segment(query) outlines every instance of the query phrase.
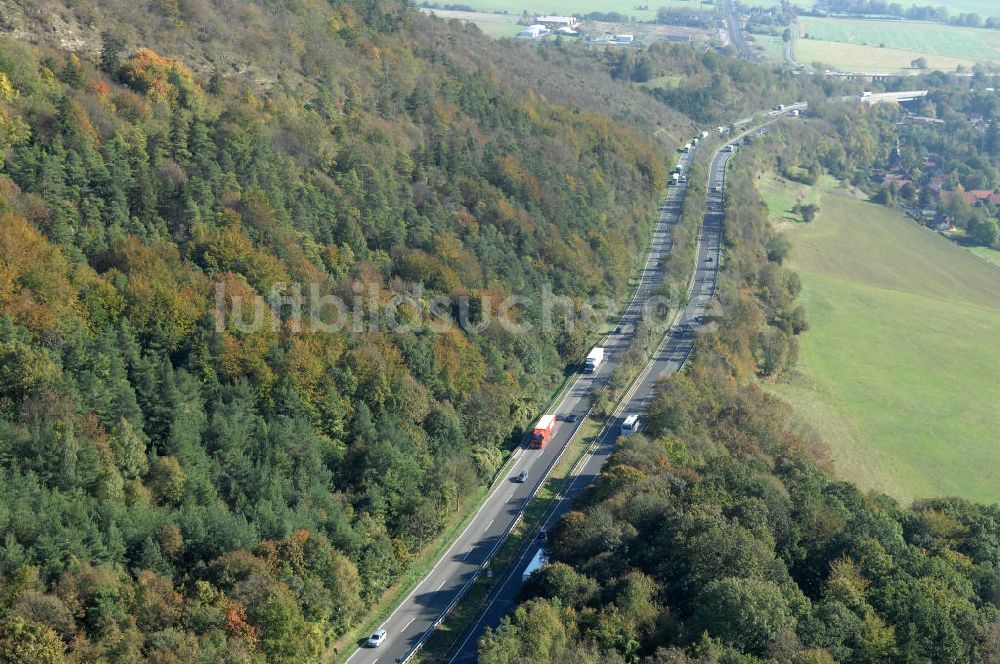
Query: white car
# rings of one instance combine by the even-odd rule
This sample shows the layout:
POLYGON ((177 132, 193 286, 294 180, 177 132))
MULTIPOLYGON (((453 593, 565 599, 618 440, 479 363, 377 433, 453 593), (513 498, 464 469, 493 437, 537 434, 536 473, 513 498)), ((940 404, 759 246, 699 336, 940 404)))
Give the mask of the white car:
POLYGON ((381 629, 373 633, 366 642, 366 647, 375 648, 379 647, 387 638, 387 630, 381 629))

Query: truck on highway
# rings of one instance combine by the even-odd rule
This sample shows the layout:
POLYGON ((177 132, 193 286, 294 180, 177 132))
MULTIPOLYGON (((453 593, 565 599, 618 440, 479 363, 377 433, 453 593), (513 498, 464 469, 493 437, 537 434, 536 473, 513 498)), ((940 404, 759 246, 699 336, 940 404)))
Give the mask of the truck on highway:
POLYGON ((683 165, 681 164, 677 164, 674 169, 674 173, 678 174, 682 173, 683 169, 683 165))
POLYGON ((687 153, 691 152, 692 146, 689 142, 688 144, 687 144, 683 147, 682 152, 687 153))
POLYGON ((585 362, 584 373, 595 373, 598 369, 604 359, 604 349, 601 347, 595 347, 587 355, 585 362))
POLYGON ((671 176, 671 184, 676 184, 678 183, 680 178, 680 174, 678 172, 674 172, 671 176))
POLYGON ((555 416, 550 414, 542 416, 533 429, 530 438, 530 447, 533 449, 543 449, 550 439, 555 425, 555 416))
POLYGON ((621 436, 629 436, 637 433, 643 428, 638 414, 631 414, 626 416, 621 426, 621 436))
POLYGON ((532 573, 547 563, 547 558, 544 553, 544 550, 540 548, 524 570, 522 578, 526 580, 532 573))

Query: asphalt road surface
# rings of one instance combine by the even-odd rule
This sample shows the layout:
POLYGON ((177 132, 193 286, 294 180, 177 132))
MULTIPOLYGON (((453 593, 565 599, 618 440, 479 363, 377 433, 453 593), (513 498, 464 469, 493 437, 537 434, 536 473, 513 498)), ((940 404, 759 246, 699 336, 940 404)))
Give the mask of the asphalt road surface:
MULTIPOLYGON (((347 661, 351 664, 393 663, 405 658, 412 649, 420 644, 450 604, 459 596, 493 554, 531 497, 537 490, 590 409, 590 392, 605 385, 629 344, 629 336, 635 328, 652 289, 662 281, 663 273, 659 262, 671 251, 673 232, 678 222, 686 184, 670 186, 652 237, 649 252, 633 298, 620 319, 621 332, 607 336, 602 344, 606 358, 595 374, 580 375, 554 411, 557 418, 556 427, 548 444, 543 450, 519 449, 506 476, 496 483, 482 506, 465 529, 413 591, 379 628, 387 630, 387 638, 379 648, 360 647, 347 661), (527 471, 527 481, 523 483, 512 481, 523 471, 527 471), (566 416, 572 413, 578 417, 576 422, 566 422, 566 416)), ((693 148, 690 153, 682 153, 678 161, 686 171, 696 155, 693 148)), ((714 272, 709 271, 700 277, 714 279, 714 272)), ((600 463, 594 462, 593 475, 600 469, 600 463)), ((680 353, 684 348, 679 346, 669 352, 680 353)), ((592 478, 581 478, 580 487, 592 478)))
POLYGON ((744 34, 740 17, 737 15, 732 2, 728 0, 723 5, 722 11, 724 15, 727 28, 730 36, 730 40, 740 56, 752 62, 759 62, 759 58, 751 51, 744 34))
MULTIPOLYGON (((595 445, 577 468, 559 503, 543 526, 543 530, 555 522, 571 508, 573 499, 594 482, 613 451, 620 434, 620 425, 626 415, 643 413, 653 397, 655 382, 680 370, 693 350, 698 331, 709 312, 716 289, 722 240, 724 179, 727 163, 734 153, 724 147, 714 156, 710 166, 705 214, 699 237, 696 268, 688 305, 651 361, 646 366, 614 418, 602 431, 595 445)), ((477 660, 479 640, 487 627, 496 627, 504 617, 515 608, 526 568, 542 544, 536 541, 524 551, 522 556, 511 568, 474 625, 464 636, 448 664, 474 664, 477 660)), ((767 123, 735 138, 734 143, 747 134, 758 135, 767 131, 767 125, 776 121, 776 117, 767 123)))

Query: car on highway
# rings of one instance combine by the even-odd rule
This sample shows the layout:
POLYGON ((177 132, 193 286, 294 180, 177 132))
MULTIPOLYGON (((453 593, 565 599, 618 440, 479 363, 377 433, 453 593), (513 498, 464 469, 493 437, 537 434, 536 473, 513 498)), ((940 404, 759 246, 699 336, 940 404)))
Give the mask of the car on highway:
POLYGON ((620 334, 622 330, 622 327, 620 326, 616 326, 614 329, 614 333, 616 334, 620 334))
POLYGON ((387 638, 387 630, 381 629, 373 633, 365 643, 366 647, 373 648, 379 647, 387 638))
POLYGON ((523 483, 526 482, 528 475, 527 471, 521 471, 517 477, 516 476, 515 481, 519 483, 523 483))
POLYGON ((566 416, 565 421, 568 422, 576 422, 579 416, 575 413, 570 413, 566 416))
POLYGON ((708 256, 705 260, 706 263, 710 263, 713 262, 713 258, 712 256, 708 256))
POLYGON ((538 532, 537 536, 537 540, 541 542, 543 542, 547 540, 547 534, 546 530, 543 529, 538 532))

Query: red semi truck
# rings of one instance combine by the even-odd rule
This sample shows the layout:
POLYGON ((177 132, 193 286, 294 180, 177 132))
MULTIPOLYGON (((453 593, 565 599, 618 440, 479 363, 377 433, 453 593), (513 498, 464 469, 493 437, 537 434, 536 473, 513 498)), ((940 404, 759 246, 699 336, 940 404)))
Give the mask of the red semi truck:
POLYGON ((543 415, 540 419, 532 431, 530 438, 530 447, 534 449, 543 449, 548 442, 555 426, 555 415, 543 415))

